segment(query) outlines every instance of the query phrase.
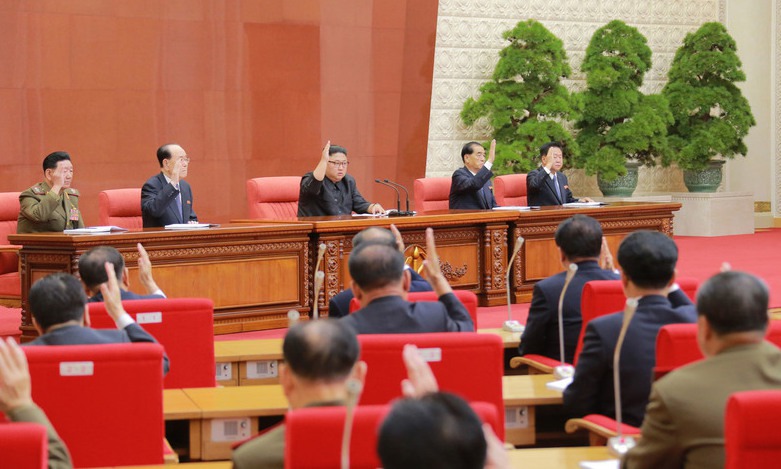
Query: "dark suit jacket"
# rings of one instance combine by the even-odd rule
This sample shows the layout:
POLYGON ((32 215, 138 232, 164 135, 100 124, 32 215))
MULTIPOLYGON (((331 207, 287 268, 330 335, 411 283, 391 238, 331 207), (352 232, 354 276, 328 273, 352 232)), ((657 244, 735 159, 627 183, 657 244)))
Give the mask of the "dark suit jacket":
MULTIPOLYGON (((165 297, 158 294, 142 295, 126 290, 121 290, 121 300, 124 301, 132 300, 155 299, 164 299, 165 297)), ((88 299, 88 302, 103 302, 102 292, 98 292, 98 293, 88 299)))
POLYGON ((184 223, 191 221, 197 221, 197 216, 193 209, 193 197, 191 188, 185 180, 180 179, 179 184, 180 190, 178 191, 168 182, 162 172, 150 178, 142 187, 141 204, 143 223, 143 227, 162 227, 169 224, 184 223), (176 197, 181 191, 182 213, 177 215, 176 197))
MULTIPOLYGON (((120 330, 113 329, 94 329, 76 325, 61 327, 45 334, 28 343, 24 344, 26 346, 50 345, 84 345, 141 342, 157 343, 157 341, 137 323, 133 323, 120 330)), ((169 359, 165 353, 163 356, 163 365, 164 373, 169 372, 169 359)))
POLYGON ((453 173, 449 197, 449 209, 490 209, 497 206, 493 193, 491 183, 492 171, 488 169, 484 166, 475 176, 465 167, 459 168, 453 173))
POLYGON ((314 177, 313 172, 309 172, 302 177, 300 186, 297 217, 349 215, 353 212, 358 213, 367 213, 371 203, 365 200, 358 190, 355 179, 347 173, 339 182, 335 183, 326 177, 321 182, 314 177))
POLYGON ((557 177, 560 189, 564 194, 564 199, 556 195, 555 184, 543 167, 541 166, 527 174, 526 182, 527 186, 527 198, 529 206, 537 206, 560 205, 567 203, 577 202, 579 200, 574 197, 569 187, 567 178, 563 172, 558 172, 557 177))
MULTIPOLYGON (((333 296, 329 302, 329 306, 328 317, 337 318, 347 316, 349 313, 349 306, 352 299, 354 297, 352 289, 348 288, 333 296)), ((409 269, 411 276, 410 292, 432 291, 433 290, 431 286, 425 279, 412 269, 409 269)))
POLYGON ((354 313, 341 319, 355 330, 359 334, 412 333, 439 332, 474 331, 474 325, 466 309, 453 293, 449 293, 440 297, 438 302, 418 302, 412 303, 404 300, 399 296, 389 296, 378 298, 354 313))
MULTIPOLYGON (((679 289, 670 295, 670 299, 656 295, 647 296, 640 299, 636 312, 629 325, 621 353, 620 370, 623 422, 637 427, 642 423, 651 388, 652 372, 655 362, 655 347, 658 331, 663 325, 675 323, 695 323, 697 318, 695 307, 679 289)), ((613 355, 623 319, 623 312, 597 318, 589 322, 585 333, 583 349, 579 357, 573 382, 563 393, 564 411, 575 418, 596 412, 615 419, 613 384, 613 355)))
MULTIPOLYGON (((519 349, 519 355, 537 354, 560 360, 558 320, 558 304, 567 272, 561 272, 535 284, 526 326, 521 338, 519 349)), ((601 269, 596 261, 577 262, 578 269, 569 286, 564 298, 562 314, 564 327, 565 363, 572 363, 582 325, 581 314, 581 297, 584 283, 594 280, 615 280, 621 277, 612 271, 601 269)))

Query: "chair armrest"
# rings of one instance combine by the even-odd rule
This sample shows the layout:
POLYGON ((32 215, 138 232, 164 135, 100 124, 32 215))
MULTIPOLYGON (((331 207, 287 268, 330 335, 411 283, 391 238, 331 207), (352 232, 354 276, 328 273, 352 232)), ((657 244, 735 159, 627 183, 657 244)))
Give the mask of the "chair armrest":
POLYGON ((533 354, 528 354, 528 355, 517 357, 513 357, 510 362, 510 368, 517 368, 522 365, 528 365, 530 374, 552 374, 555 367, 561 364, 559 361, 544 356, 533 354))
MULTIPOLYGON (((608 439, 617 435, 617 422, 613 419, 603 415, 597 414, 589 414, 582 418, 569 419, 564 426, 567 433, 573 433, 582 429, 589 432, 589 438, 591 446, 600 446, 605 445, 608 439)), ((625 436, 631 436, 637 438, 641 436, 639 428, 625 424, 621 424, 622 431, 625 436)))
POLYGON ((0 252, 7 252, 16 253, 23 247, 20 245, 0 245, 0 252))

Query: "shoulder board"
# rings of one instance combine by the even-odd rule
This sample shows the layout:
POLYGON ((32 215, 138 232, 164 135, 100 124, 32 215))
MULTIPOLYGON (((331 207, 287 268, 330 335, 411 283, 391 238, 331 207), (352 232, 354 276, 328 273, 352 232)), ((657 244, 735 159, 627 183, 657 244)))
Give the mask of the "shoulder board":
POLYGON ((78 197, 80 195, 78 190, 71 188, 67 189, 67 191, 69 195, 78 197))
POLYGON ((47 192, 41 186, 40 184, 36 184, 29 189, 33 194, 38 195, 43 195, 47 192))

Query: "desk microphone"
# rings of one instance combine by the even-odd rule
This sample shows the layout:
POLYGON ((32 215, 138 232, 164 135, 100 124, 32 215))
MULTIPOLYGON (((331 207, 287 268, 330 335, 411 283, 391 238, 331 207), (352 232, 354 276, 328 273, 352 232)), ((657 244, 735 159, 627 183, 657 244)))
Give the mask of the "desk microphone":
POLYGON ((313 300, 314 304, 313 309, 313 319, 319 319, 319 294, 320 290, 323 285, 325 275, 323 271, 320 271, 320 266, 325 254, 326 248, 325 243, 321 243, 318 247, 318 255, 314 275, 314 291, 313 300))
POLYGON ((563 322, 563 302, 566 292, 571 281, 578 269, 577 263, 570 263, 566 275, 564 285, 561 292, 558 304, 558 327, 560 346, 560 365, 555 367, 554 372, 554 376, 558 379, 571 378, 574 374, 574 366, 565 363, 564 343, 563 322))
POLYGON ((393 189, 397 195, 397 213, 401 213, 400 193, 396 187, 379 179, 375 179, 375 183, 378 183, 385 186, 389 187, 393 189))
POLYGON ((362 388, 362 383, 357 379, 351 378, 346 381, 346 387, 348 398, 346 408, 345 420, 343 434, 341 452, 341 469, 350 469, 350 449, 351 435, 354 418, 354 411, 358 401, 362 388))
POLYGON ((400 188, 405 192, 406 204, 406 215, 410 216, 414 215, 414 212, 410 211, 410 202, 409 193, 406 187, 400 184, 395 182, 388 179, 384 179, 384 182, 387 183, 391 184, 400 188))
POLYGON ((288 328, 293 327, 298 321, 300 317, 300 313, 296 310, 294 309, 290 309, 287 314, 288 322, 288 328))
POLYGON ((616 345, 613 360, 613 373, 616 417, 617 425, 617 436, 611 437, 608 441, 608 448, 611 453, 620 458, 630 449, 635 446, 636 442, 632 436, 624 436, 622 430, 622 410, 620 386, 620 373, 619 369, 620 357, 620 353, 628 327, 638 306, 638 300, 635 298, 627 298, 624 312, 622 325, 616 345))
POLYGON ((512 268, 514 264, 514 261, 524 242, 524 238, 520 235, 516 240, 515 246, 507 268, 506 279, 507 298, 508 320, 504 322, 502 329, 506 331, 513 332, 523 333, 525 327, 516 320, 512 319, 511 299, 510 278, 512 268))

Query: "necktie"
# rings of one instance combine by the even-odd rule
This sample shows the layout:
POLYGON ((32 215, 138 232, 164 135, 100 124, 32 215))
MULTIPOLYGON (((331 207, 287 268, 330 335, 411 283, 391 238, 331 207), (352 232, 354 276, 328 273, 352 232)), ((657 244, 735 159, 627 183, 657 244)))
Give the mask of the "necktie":
POLYGON ((181 198, 181 194, 182 193, 178 194, 176 198, 177 212, 177 219, 178 217, 180 223, 183 223, 182 204, 181 198))
POLYGON ((554 173, 553 178, 556 191, 556 194, 559 199, 560 203, 563 204, 563 199, 558 181, 557 176, 558 175, 554 173))

